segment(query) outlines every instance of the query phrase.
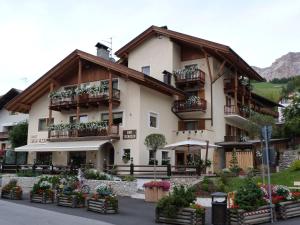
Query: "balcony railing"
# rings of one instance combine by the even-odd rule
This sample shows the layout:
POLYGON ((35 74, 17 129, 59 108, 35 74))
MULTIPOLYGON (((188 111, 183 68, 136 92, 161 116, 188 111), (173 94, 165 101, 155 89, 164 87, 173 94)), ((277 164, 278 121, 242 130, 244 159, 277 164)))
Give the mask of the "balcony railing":
POLYGON ((240 142, 241 140, 240 136, 231 136, 228 135, 224 136, 224 141, 227 142, 240 142))
MULTIPOLYGON (((251 97, 250 96, 251 91, 249 86, 245 85, 242 85, 242 84, 238 82, 237 88, 238 96, 243 96, 247 98, 251 97)), ((224 92, 227 93, 235 92, 236 87, 234 79, 224 79, 224 92)))
MULTIPOLYGON (((107 89, 106 91, 97 93, 98 94, 82 94, 77 97, 76 95, 73 95, 69 97, 64 97, 54 98, 50 99, 50 109, 59 111, 63 109, 64 110, 68 110, 74 108, 76 108, 78 100, 79 105, 92 106, 97 106, 102 103, 103 104, 107 105, 108 103, 109 97, 109 93, 107 89)), ((115 105, 119 105, 120 103, 120 90, 116 89, 112 89, 112 96, 113 104, 115 105)))
POLYGON ((250 113, 250 111, 244 109, 244 110, 240 107, 239 106, 237 107, 234 105, 225 105, 224 108, 224 114, 227 115, 238 115, 246 118, 249 117, 250 113))
POLYGON ((8 139, 9 135, 8 136, 8 132, 0 132, 0 140, 4 140, 8 139))
POLYGON ((175 78, 175 82, 176 84, 190 82, 198 82, 205 83, 205 73, 201 70, 196 70, 189 73, 183 72, 186 70, 182 69, 184 70, 176 71, 178 72, 174 73, 175 78))
POLYGON ((119 136, 119 126, 114 124, 111 128, 110 133, 108 129, 108 127, 92 128, 94 127, 89 128, 77 129, 68 129, 64 128, 59 130, 49 130, 49 140, 63 140, 73 138, 84 138, 88 137, 111 138, 118 138, 119 136))
POLYGON ((173 108, 172 106, 173 112, 177 113, 182 112, 200 111, 201 111, 205 112, 207 108, 207 104, 205 99, 201 99, 201 98, 197 101, 193 102, 185 100, 178 100, 174 101, 173 108))
POLYGON ((259 112, 263 114, 269 115, 277 118, 279 115, 280 114, 276 111, 271 110, 273 109, 267 108, 260 108, 259 112))

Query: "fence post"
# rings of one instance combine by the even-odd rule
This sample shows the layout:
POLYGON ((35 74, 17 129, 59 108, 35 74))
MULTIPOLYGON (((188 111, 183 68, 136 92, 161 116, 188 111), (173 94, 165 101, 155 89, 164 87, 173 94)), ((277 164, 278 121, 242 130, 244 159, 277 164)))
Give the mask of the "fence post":
POLYGON ((167 165, 167 176, 170 177, 171 177, 171 166, 170 161, 167 165))
POLYGON ((130 162, 131 160, 130 167, 130 175, 133 176, 134 174, 134 169, 133 158, 131 158, 130 162))

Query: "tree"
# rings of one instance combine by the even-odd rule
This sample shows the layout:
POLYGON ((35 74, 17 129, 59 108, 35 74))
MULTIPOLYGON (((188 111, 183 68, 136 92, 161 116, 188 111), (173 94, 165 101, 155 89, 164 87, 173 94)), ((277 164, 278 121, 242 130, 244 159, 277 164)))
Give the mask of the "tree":
POLYGON ((156 133, 148 135, 145 139, 145 141, 144 143, 149 149, 150 150, 154 152, 154 177, 156 180, 156 151, 161 148, 163 148, 166 144, 166 140, 164 135, 162 134, 154 134, 156 133))
POLYGON ((9 139, 11 143, 13 149, 17 147, 19 147, 27 144, 28 128, 28 121, 19 123, 12 128, 9 133, 9 139))
POLYGON ((236 153, 236 149, 234 148, 232 152, 232 158, 230 162, 230 170, 235 176, 239 176, 238 175, 241 170, 241 169, 238 164, 237 154, 236 153))
POLYGON ((297 136, 299 136, 300 134, 300 96, 294 96, 290 105, 285 108, 283 112, 284 120, 285 121, 284 125, 284 129, 286 136, 290 137, 293 139, 297 136))

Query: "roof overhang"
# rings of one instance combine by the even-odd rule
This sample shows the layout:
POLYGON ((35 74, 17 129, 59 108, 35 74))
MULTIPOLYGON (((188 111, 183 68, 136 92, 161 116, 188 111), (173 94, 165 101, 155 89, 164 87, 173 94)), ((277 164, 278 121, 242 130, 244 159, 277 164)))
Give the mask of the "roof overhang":
POLYGON ((73 151, 95 151, 100 150, 102 145, 110 142, 106 140, 102 140, 104 141, 89 141, 59 142, 48 142, 41 144, 30 144, 16 148, 15 149, 16 152, 63 152, 68 151, 66 152, 73 151))

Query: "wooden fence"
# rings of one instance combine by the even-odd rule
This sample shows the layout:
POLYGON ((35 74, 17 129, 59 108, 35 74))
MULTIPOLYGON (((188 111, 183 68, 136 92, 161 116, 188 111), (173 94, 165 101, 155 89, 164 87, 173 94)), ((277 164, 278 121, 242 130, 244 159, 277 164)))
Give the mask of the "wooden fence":
MULTIPOLYGON (((243 169, 245 172, 248 168, 252 168, 254 167, 253 152, 251 151, 237 151, 236 154, 238 162, 239 167, 243 169)), ((230 162, 232 159, 232 152, 226 152, 226 168, 229 168, 230 166, 230 162)))

